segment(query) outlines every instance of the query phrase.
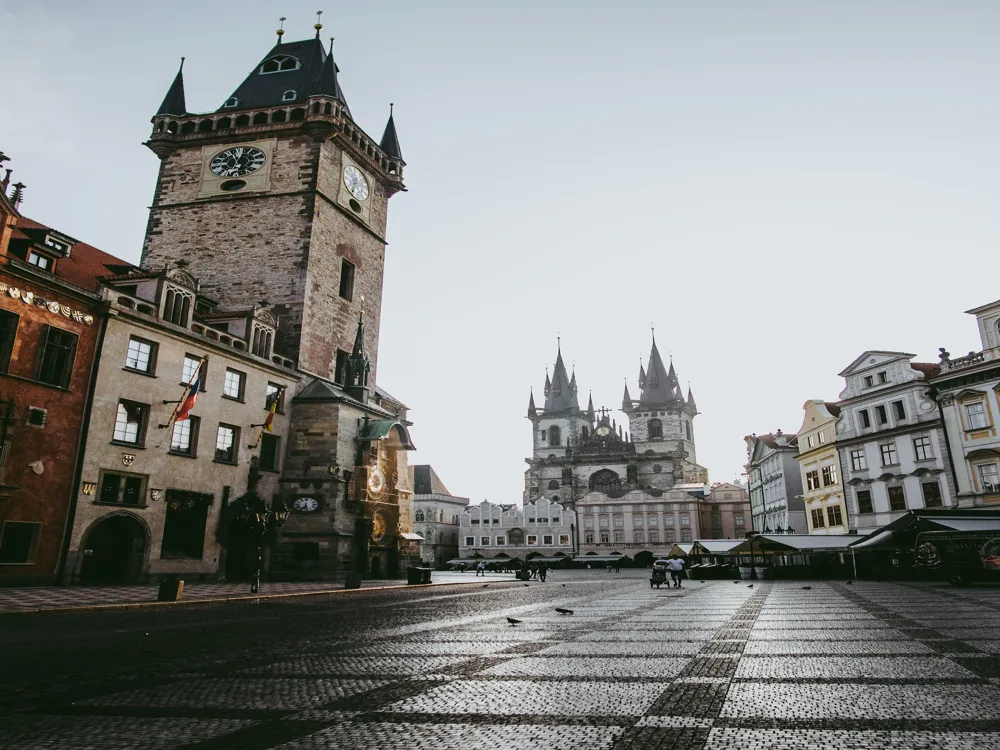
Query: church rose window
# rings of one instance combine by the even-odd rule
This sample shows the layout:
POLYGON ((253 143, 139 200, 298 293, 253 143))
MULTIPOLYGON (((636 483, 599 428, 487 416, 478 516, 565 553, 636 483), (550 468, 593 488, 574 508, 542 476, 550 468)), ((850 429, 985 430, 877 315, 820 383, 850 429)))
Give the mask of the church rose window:
POLYGON ((589 482, 591 491, 601 492, 607 494, 621 489, 621 483, 620 479, 616 473, 608 469, 602 469, 591 475, 589 482))

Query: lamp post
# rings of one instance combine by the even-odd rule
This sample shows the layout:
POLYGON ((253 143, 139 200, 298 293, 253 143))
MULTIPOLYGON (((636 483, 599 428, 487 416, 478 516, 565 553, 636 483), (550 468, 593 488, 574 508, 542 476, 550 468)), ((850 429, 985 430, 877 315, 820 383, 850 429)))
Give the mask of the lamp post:
POLYGON ((236 519, 243 521, 247 527, 256 550, 255 566, 250 593, 258 593, 259 589, 262 563, 262 550, 265 539, 270 532, 277 531, 288 519, 290 512, 284 501, 279 498, 273 501, 270 509, 257 492, 257 486, 261 476, 258 467, 259 460, 257 456, 251 456, 247 492, 240 498, 243 502, 236 519))

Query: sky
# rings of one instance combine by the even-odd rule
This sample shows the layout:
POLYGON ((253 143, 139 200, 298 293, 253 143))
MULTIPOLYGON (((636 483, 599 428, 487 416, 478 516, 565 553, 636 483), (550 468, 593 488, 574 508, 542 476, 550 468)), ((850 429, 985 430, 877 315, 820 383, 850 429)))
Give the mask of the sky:
MULTIPOLYGON (((323 38, 334 36, 341 83, 358 125, 378 139, 393 101, 409 191, 391 198, 378 383, 410 406, 416 450, 409 463, 431 463, 454 495, 519 503, 532 439, 526 409, 531 387, 539 397, 560 336, 567 365, 575 366, 582 401, 619 408, 625 379, 636 398, 639 361, 648 357, 652 325, 663 356, 671 353, 683 386, 690 382, 701 414, 696 421, 697 459, 717 482, 739 477, 746 460, 743 435, 799 428, 806 399, 836 400, 844 384, 837 374, 867 349, 902 351, 936 362, 938 346, 958 355, 980 348, 974 318, 962 312, 1000 297, 996 281, 1000 215, 1000 2, 845 1, 627 0, 387 0, 325 6, 323 38)), ((319 0, 193 2, 0 0, 7 94, 0 123, 0 146, 26 188, 24 214, 137 263, 159 161, 141 145, 183 54, 188 109, 214 111, 272 46, 278 17, 285 16, 286 41, 310 38, 319 0)))

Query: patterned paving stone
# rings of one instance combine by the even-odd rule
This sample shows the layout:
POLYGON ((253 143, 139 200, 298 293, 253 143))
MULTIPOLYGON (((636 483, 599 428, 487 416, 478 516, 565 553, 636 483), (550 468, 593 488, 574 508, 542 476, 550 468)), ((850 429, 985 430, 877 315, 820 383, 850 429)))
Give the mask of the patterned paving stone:
POLYGON ((862 641, 796 640, 752 640, 747 643, 743 652, 746 656, 766 655, 770 656, 791 655, 830 655, 841 654, 857 657, 875 655, 918 655, 935 653, 927 645, 914 641, 884 641, 866 640, 862 641))
POLYGON ((537 714, 567 716, 641 716, 664 689, 665 684, 603 682, 599 681, 554 683, 525 680, 499 681, 460 680, 433 689, 424 694, 390 705, 386 710, 402 713, 475 714, 504 716, 522 714, 537 714))
POLYGON ((0 750, 142 750, 167 750, 182 744, 196 742, 223 735, 253 724, 250 720, 107 717, 22 715, 4 716, 0 733, 0 750))
POLYGON ((599 642, 595 640, 567 642, 549 646, 538 652, 540 656, 659 656, 688 656, 696 654, 702 646, 701 642, 674 641, 670 640, 643 641, 641 645, 626 641, 599 642))
POLYGON ((765 628, 761 627, 751 630, 749 634, 749 641, 772 641, 779 640, 802 641, 816 641, 820 640, 829 642, 842 641, 848 642, 857 641, 877 641, 904 640, 908 637, 898 630, 890 629, 821 629, 765 628))
POLYGON ((935 686, 919 685, 866 685, 862 688, 856 685, 839 684, 733 683, 720 715, 724 717, 765 717, 781 719, 936 719, 1000 719, 1000 696, 980 686, 964 685, 935 686))
POLYGON ((180 682, 79 701, 79 705, 100 706, 138 706, 259 709, 297 709, 324 704, 390 684, 385 680, 345 679, 224 679, 220 678, 180 682))
POLYGON ((411 750, 415 748, 459 748, 471 750, 513 750, 517 748, 530 748, 534 750, 605 750, 611 747, 624 731, 620 726, 549 726, 505 724, 495 726, 478 724, 457 724, 385 723, 351 724, 344 723, 333 726, 311 735, 279 746, 280 750, 300 750, 336 748, 343 750, 411 750))
POLYGON ((1000 733, 964 732, 855 731, 835 730, 762 729, 716 728, 710 731, 703 750, 802 750, 806 748, 821 748, 825 750, 867 750, 877 748, 884 750, 986 750, 1000 746, 1000 733))
POLYGON ((852 657, 803 657, 754 657, 741 660, 733 677, 743 679, 866 678, 901 679, 925 678, 929 680, 945 678, 956 679, 974 679, 976 675, 947 659, 924 657, 873 657, 861 659, 852 657))
POLYGON ((294 675, 305 676, 318 674, 344 676, 402 676, 419 675, 444 669, 468 661, 468 657, 456 656, 429 656, 408 655, 404 656, 360 657, 312 657, 281 662, 266 666, 243 670, 240 674, 294 675))
POLYGON ((478 672, 476 676, 551 677, 602 678, 611 677, 626 677, 669 680, 680 673, 689 660, 688 658, 650 657, 524 657, 508 661, 478 672))

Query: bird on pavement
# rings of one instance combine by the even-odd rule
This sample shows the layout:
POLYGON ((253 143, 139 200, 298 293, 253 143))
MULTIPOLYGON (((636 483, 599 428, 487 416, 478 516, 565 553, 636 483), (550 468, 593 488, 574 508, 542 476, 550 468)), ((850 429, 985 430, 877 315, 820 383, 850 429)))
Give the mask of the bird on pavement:
POLYGON ((852 585, 853 583, 853 581, 854 580, 850 579, 846 581, 846 585, 852 585))
POLYGON ((571 615, 575 612, 572 610, 566 608, 556 607, 555 610, 557 612, 564 615, 571 615))
POLYGON ((732 583, 736 584, 740 583, 740 581, 735 581, 732 583))
POLYGON ((755 587, 754 586, 753 584, 750 584, 746 587, 751 588, 755 587))
POLYGON ((810 586, 802 586, 804 587, 800 587, 804 590, 811 590, 812 587, 810 586))
POLYGON ((705 583, 707 582, 703 580, 701 581, 700 582, 701 584, 705 583))
POLYGON ((513 626, 517 626, 516 625, 521 623, 523 621, 510 617, 506 617, 507 621, 513 626))

